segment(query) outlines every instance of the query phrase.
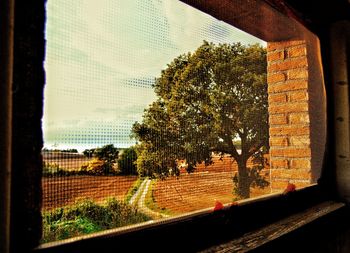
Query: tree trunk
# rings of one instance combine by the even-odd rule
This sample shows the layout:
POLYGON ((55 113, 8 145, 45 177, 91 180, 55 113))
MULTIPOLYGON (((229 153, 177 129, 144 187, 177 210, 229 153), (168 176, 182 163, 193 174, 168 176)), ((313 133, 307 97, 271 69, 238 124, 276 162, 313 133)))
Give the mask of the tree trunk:
POLYGON ((247 160, 245 159, 238 159, 237 163, 238 165, 238 187, 237 191, 239 196, 241 199, 245 199, 250 197, 250 184, 251 184, 248 172, 246 162, 247 164, 247 160))

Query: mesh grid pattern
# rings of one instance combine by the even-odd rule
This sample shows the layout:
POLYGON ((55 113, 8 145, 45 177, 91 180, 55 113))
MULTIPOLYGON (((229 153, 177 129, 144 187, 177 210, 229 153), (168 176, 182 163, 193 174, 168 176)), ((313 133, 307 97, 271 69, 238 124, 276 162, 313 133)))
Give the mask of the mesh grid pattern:
MULTIPOLYGON (((143 139, 131 136, 134 122, 143 123, 145 111, 158 98, 154 88, 156 80, 175 58, 182 54, 193 53, 202 45, 204 40, 217 45, 221 43, 240 43, 247 46, 258 42, 263 49, 267 43, 180 2, 155 0, 151 1, 83 1, 49 0, 47 6, 47 17, 46 32, 47 46, 45 66, 47 77, 45 92, 45 110, 43 124, 45 147, 43 151, 44 171, 42 182, 43 196, 44 242, 57 240, 154 219, 158 219, 214 206, 219 203, 229 203, 237 199, 234 190, 234 178, 239 168, 234 158, 228 154, 210 152, 212 162, 205 165, 204 160, 194 164, 195 170, 188 174, 190 156, 186 153, 175 158, 177 173, 141 173, 136 157, 141 151, 130 151, 130 146, 142 145, 143 139), (110 151, 100 151, 111 144, 110 151), (96 149, 105 154, 98 156, 96 149), (123 164, 128 168, 123 171, 123 164)), ((251 196, 269 193, 271 189, 267 186, 262 189, 252 189, 251 196)), ((183 147, 169 147, 169 156, 175 153, 183 147)), ((165 137, 160 136, 154 140, 156 148, 165 137)), ((255 162, 253 157, 246 162, 250 166, 254 166, 255 162)), ((261 175, 266 176, 268 172, 267 166, 261 175)))

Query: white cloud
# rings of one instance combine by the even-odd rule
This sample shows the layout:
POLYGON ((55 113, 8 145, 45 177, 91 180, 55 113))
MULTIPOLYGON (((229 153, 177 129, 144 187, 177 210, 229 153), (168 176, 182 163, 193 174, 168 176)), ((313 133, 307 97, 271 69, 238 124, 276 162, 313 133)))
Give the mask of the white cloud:
POLYGON ((176 1, 166 0, 162 2, 163 8, 163 12, 170 24, 169 32, 171 40, 175 45, 178 50, 184 53, 195 49, 202 43, 204 39, 208 39, 206 31, 209 26, 214 22, 218 22, 214 18, 183 3, 178 2, 176 1))

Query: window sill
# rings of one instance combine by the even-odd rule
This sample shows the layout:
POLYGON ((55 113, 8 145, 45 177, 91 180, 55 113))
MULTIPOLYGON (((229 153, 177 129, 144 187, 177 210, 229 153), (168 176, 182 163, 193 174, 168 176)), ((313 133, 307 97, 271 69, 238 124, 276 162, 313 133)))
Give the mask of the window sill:
POLYGON ((206 253, 211 252, 219 252, 223 253, 228 252, 245 252, 260 249, 258 250, 262 250, 263 245, 271 243, 275 240, 294 232, 323 218, 345 207, 345 204, 343 203, 332 201, 326 201, 314 206, 313 206, 302 212, 295 214, 271 224, 268 225, 258 230, 245 234, 241 237, 219 245, 214 246, 200 252, 206 253))

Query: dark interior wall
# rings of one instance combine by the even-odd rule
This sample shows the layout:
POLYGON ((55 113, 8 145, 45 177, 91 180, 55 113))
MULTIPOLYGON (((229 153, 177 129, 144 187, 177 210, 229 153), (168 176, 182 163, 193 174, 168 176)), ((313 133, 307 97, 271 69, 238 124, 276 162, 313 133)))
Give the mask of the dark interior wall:
POLYGON ((41 121, 43 108, 43 90, 45 79, 43 64, 45 52, 44 30, 45 18, 45 0, 15 1, 14 63, 13 72, 13 85, 12 89, 13 99, 12 146, 12 171, 11 204, 11 240, 10 244, 11 252, 25 252, 37 245, 41 235, 41 216, 40 212, 41 204, 41 169, 42 165, 41 152, 43 142, 42 135, 41 121))

